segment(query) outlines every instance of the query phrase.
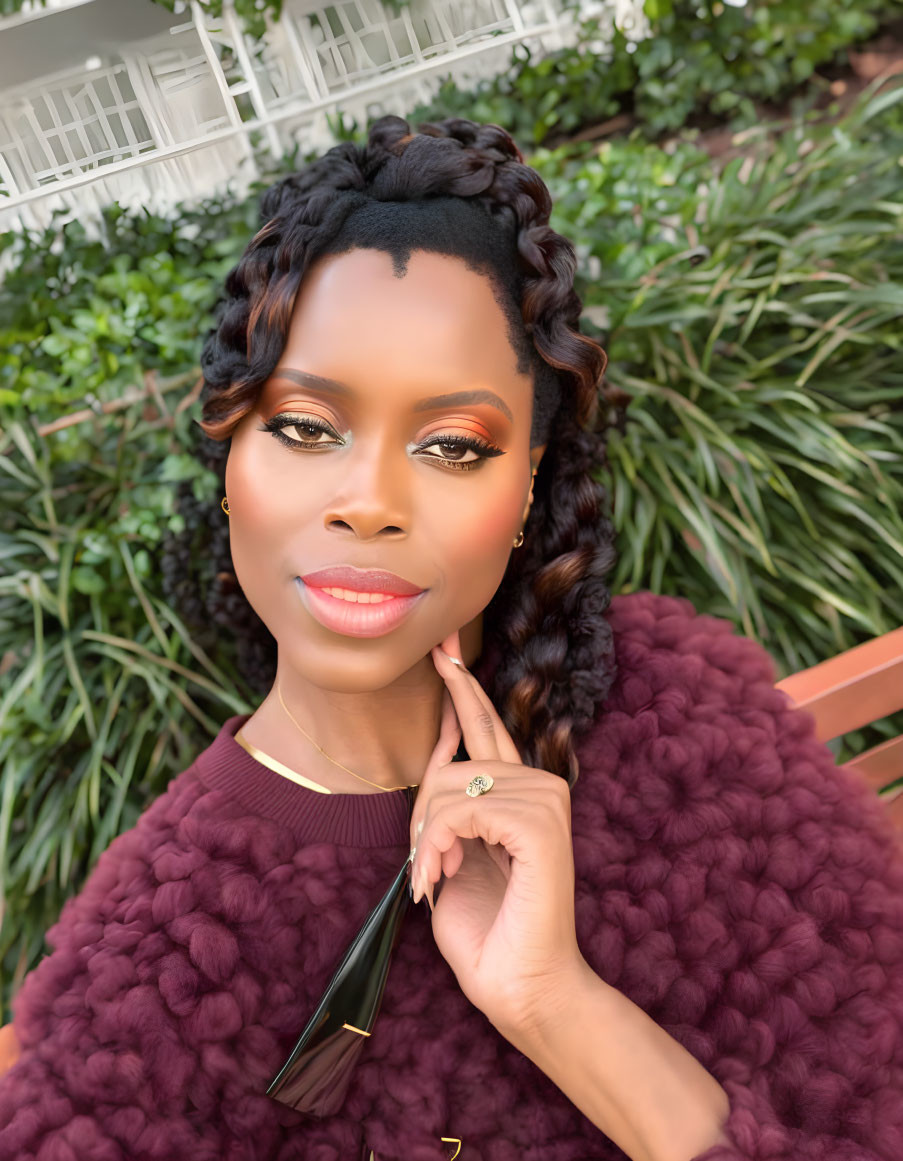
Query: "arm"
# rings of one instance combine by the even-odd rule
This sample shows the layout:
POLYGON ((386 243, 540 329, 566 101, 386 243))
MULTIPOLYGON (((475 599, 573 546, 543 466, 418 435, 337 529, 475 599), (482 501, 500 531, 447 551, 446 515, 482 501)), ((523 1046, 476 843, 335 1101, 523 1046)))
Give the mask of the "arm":
POLYGON ((730 1145, 714 1147, 696 1161, 896 1161, 903 1156, 903 871, 903 847, 875 793, 857 775, 836 766, 832 751, 815 737, 813 718, 771 687, 773 661, 756 645, 768 667, 768 686, 734 714, 739 732, 751 726, 753 743, 720 783, 722 802, 735 786, 742 796, 745 835, 708 869, 711 917, 720 919, 734 946, 726 956, 713 944, 710 959, 724 968, 721 987, 704 1023, 715 1044, 710 1068, 730 1096, 731 1111, 724 1130, 730 1145))
POLYGON ((726 1092, 691 1054, 622 993, 609 987, 583 960, 572 980, 563 981, 556 987, 543 1023, 529 1032, 507 1037, 533 1061, 583 1113, 634 1161, 688 1161, 704 1148, 725 1140, 720 1130, 730 1111, 726 1092))

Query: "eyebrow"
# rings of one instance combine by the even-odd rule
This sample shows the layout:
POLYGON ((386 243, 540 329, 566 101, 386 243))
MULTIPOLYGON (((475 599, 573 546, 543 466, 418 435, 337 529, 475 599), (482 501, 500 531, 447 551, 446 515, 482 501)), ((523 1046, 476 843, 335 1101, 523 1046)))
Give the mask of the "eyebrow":
MULTIPOLYGON (((513 423, 513 416, 510 408, 497 394, 487 389, 477 389, 430 396, 419 401, 412 407, 415 412, 469 403, 487 403, 498 409, 513 423)), ((282 378, 301 385, 332 392, 346 398, 353 398, 354 392, 348 385, 332 379, 309 372, 288 368, 277 368, 270 377, 274 379, 282 378)))

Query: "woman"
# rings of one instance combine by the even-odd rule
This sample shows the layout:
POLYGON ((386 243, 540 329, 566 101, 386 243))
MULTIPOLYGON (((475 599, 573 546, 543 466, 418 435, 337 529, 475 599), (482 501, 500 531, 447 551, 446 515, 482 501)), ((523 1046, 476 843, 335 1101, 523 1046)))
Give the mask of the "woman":
POLYGON ((814 739, 812 717, 788 706, 766 651, 681 599, 642 593, 610 599, 604 580, 615 559, 603 488, 592 477, 605 455, 595 411, 605 352, 580 332, 573 246, 548 227, 550 195, 503 129, 454 118, 419 128, 391 115, 374 123, 367 146, 340 145, 263 196, 263 225, 227 281, 228 297, 204 351, 203 427, 224 483, 222 534, 199 519, 185 533, 186 573, 201 562, 216 576, 205 615, 238 638, 244 663, 265 696, 254 713, 227 719, 216 739, 109 849, 47 937, 54 951, 26 979, 13 1008, 22 1056, 0 1084, 0 1158, 377 1159, 719 1161, 898 1161, 903 1154, 903 857, 877 800, 814 739), (355 934, 407 857, 415 902, 399 931, 377 1020, 364 1034, 353 1070, 332 1070, 335 1112, 294 1107, 273 1085, 355 934))

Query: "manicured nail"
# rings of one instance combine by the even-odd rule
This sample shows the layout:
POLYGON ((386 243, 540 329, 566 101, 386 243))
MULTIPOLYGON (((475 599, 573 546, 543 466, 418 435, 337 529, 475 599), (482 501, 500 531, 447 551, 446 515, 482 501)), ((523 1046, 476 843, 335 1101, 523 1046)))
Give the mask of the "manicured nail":
POLYGON ((445 658, 457 666, 462 669, 466 668, 460 660, 448 654, 439 646, 439 650, 445 658))

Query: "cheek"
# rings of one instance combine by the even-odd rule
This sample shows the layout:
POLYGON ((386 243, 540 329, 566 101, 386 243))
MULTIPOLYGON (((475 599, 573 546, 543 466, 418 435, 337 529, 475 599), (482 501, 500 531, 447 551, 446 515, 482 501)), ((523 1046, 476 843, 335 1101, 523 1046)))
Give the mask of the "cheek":
POLYGON ((448 519, 437 523, 441 531, 447 568, 459 578, 462 572, 467 572, 480 580, 481 587, 489 586, 493 591, 501 581, 515 537, 520 528, 524 497, 521 482, 496 481, 489 498, 482 492, 471 506, 458 506, 456 511, 448 512, 448 519))
POLYGON ((277 548, 280 540, 284 539, 286 525, 296 493, 274 471, 275 457, 264 454, 268 449, 257 441, 234 437, 226 466, 225 481, 231 514, 229 527, 234 563, 248 572, 265 563, 272 563, 271 557, 261 558, 258 551, 264 548, 277 548))
POLYGON ((297 498, 297 489, 292 486, 293 479, 289 464, 285 463, 268 441, 273 437, 258 434, 252 427, 260 422, 260 417, 255 414, 245 419, 233 438, 226 466, 225 481, 231 509, 237 514, 238 520, 233 519, 231 528, 245 530, 265 529, 283 518, 297 498))
POLYGON ((523 478, 512 476, 496 479, 490 496, 484 496, 476 512, 471 514, 471 535, 490 551, 495 544, 502 552, 511 546, 511 541, 521 525, 525 495, 523 478))
POLYGON ((518 524, 519 514, 519 497, 511 496, 510 502, 491 505, 482 515, 475 530, 476 535, 482 540, 487 549, 497 542, 504 548, 512 533, 512 525, 518 524))

